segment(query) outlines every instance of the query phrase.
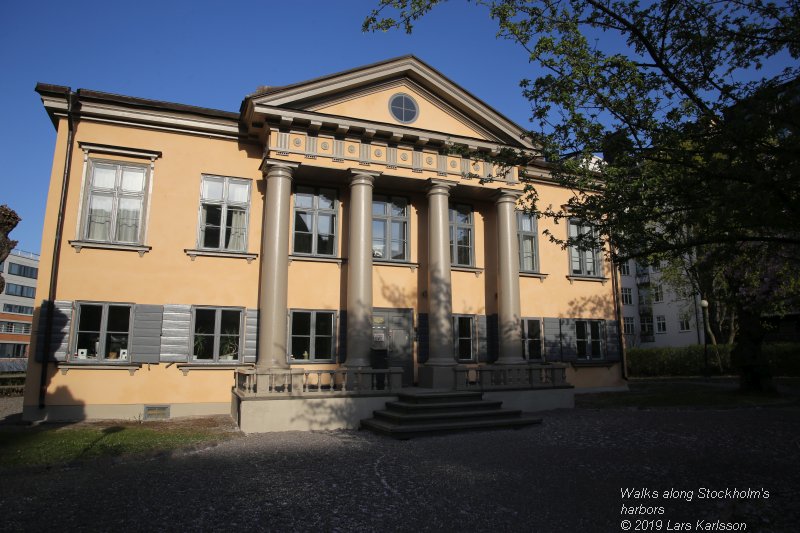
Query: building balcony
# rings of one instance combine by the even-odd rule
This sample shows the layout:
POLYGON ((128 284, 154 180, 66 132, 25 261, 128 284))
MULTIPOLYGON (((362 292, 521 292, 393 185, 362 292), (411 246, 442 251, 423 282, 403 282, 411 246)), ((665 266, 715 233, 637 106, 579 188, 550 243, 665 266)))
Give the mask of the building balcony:
POLYGON ((455 368, 455 390, 477 390, 486 391, 510 389, 529 389, 571 387, 566 380, 566 371, 567 365, 562 363, 535 363, 523 365, 483 365, 476 367, 471 367, 460 365, 455 368))
POLYGON ((254 397, 279 399, 293 397, 332 397, 374 395, 395 395, 402 387, 403 368, 376 369, 366 368, 338 368, 325 370, 305 369, 271 369, 267 370, 243 369, 237 371, 235 391, 242 398, 254 397))

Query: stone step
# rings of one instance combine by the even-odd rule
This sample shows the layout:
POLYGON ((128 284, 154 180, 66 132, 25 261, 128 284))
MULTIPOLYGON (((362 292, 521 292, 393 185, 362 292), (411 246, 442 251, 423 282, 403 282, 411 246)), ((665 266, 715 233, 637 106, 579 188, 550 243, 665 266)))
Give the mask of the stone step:
POLYGON ((477 420, 500 419, 518 417, 523 413, 519 410, 504 409, 478 410, 452 410, 444 412, 428 412, 412 414, 397 412, 390 409, 386 410, 374 411, 374 418, 387 421, 400 425, 431 424, 437 424, 443 422, 455 422, 463 420, 477 420))
POLYGON ((482 393, 470 391, 457 392, 451 391, 425 391, 413 392, 403 391, 398 396, 400 401, 408 403, 422 403, 426 404, 477 401, 482 401, 482 393))
POLYGON ((424 403, 411 403, 403 401, 386 402, 387 409, 394 411, 409 413, 431 412, 431 413, 465 409, 478 410, 500 409, 503 401, 496 401, 482 400, 480 401, 458 401, 446 402, 424 403))
POLYGON ((383 420, 374 419, 363 420, 360 427, 401 440, 409 439, 413 437, 472 430, 476 430, 520 428, 541 423, 542 419, 525 415, 521 416, 492 419, 464 420, 426 424, 399 425, 383 420))

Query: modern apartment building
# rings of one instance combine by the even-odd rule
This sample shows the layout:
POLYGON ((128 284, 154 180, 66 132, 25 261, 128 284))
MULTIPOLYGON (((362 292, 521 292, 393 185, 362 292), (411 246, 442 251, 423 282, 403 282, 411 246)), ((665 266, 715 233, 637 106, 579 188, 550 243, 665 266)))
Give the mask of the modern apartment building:
POLYGON ((37 296, 37 348, 28 375, 24 412, 27 419, 169 416, 231 412, 246 430, 351 427, 403 387, 484 391, 528 410, 571 405, 572 388, 624 387, 613 272, 600 249, 563 249, 541 238, 544 229, 565 236, 593 230, 582 220, 558 224, 524 210, 524 181, 536 184, 542 205, 563 205, 572 194, 551 181, 546 164, 533 156, 528 167, 502 168, 481 159, 506 148, 536 152, 520 127, 416 57, 406 56, 287 86, 263 88, 245 97, 237 113, 51 85, 36 86, 57 134, 42 242, 59 242, 56 257, 44 252, 37 296))
POLYGON ((659 267, 639 265, 633 259, 620 264, 620 292, 619 299, 621 310, 624 341, 627 347, 651 347, 684 346, 704 343, 703 316, 699 298, 695 295, 688 296, 677 293, 669 284, 662 280, 659 267))
POLYGON ((34 313, 39 261, 39 256, 33 253, 14 249, 5 260, 0 263, 0 269, 6 282, 5 286, 0 296, 0 358, 27 358, 29 350, 31 336, 32 318, 34 313))

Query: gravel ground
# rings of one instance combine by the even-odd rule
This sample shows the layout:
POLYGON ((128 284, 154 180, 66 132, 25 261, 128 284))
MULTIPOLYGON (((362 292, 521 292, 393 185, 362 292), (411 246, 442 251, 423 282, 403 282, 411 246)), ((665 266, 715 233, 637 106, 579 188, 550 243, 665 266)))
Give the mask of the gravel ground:
POLYGON ((13 396, 9 397, 5 396, 0 396, 0 424, 5 423, 15 423, 20 420, 23 406, 23 396, 13 396))
POLYGON ((147 460, 4 472, 0 486, 1 531, 41 530, 55 526, 68 531, 553 531, 566 532, 621 531, 621 520, 661 519, 647 530, 666 531, 667 523, 690 522, 690 532, 699 530, 697 520, 746 524, 746 531, 797 532, 800 521, 800 470, 797 459, 800 448, 800 408, 796 405, 758 409, 696 410, 579 409, 544 412, 544 424, 525 429, 469 433, 396 441, 357 431, 264 434, 235 439, 208 449, 147 460), (691 499, 622 499, 620 489, 626 487, 668 490, 694 491, 691 499), (768 490, 770 497, 700 499, 700 489, 768 490), (663 514, 622 515, 622 506, 663 507, 663 514))

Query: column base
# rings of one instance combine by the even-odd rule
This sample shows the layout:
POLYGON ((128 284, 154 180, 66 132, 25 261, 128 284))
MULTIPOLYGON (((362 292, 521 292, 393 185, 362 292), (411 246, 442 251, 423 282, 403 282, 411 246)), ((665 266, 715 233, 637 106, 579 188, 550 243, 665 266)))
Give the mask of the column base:
POLYGON ((455 390, 455 365, 439 366, 433 366, 423 365, 418 370, 419 387, 439 389, 455 390))

